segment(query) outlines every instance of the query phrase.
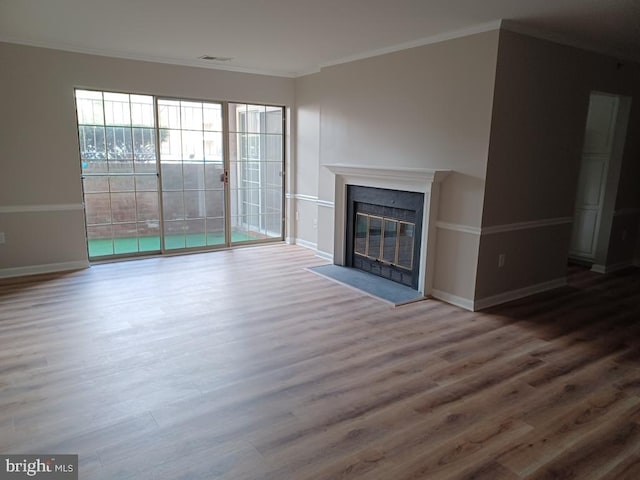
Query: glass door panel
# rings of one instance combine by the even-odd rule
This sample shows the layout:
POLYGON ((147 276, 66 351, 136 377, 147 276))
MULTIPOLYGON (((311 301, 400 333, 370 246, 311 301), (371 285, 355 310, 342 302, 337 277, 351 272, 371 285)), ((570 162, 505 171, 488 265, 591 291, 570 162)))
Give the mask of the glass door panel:
POLYGON ((165 250, 196 248, 226 244, 225 227, 224 159, 222 141, 222 105, 218 103, 200 102, 166 99, 159 99, 157 103, 159 124, 160 158, 162 185, 162 202, 165 250))
POLYGON ((283 107, 241 104, 229 104, 229 145, 230 165, 229 170, 231 243, 278 238, 283 236, 283 139, 283 107))
POLYGON ((89 255, 91 259, 112 256, 210 247, 283 238, 283 179, 284 157, 283 128, 284 108, 271 106, 192 101, 176 99, 158 99, 152 96, 100 91, 76 90, 76 100, 89 255))
POLYGON ((96 91, 76 90, 76 101, 87 232, 88 249, 90 258, 160 251, 160 217, 159 213, 155 130, 153 97, 149 96, 96 91))

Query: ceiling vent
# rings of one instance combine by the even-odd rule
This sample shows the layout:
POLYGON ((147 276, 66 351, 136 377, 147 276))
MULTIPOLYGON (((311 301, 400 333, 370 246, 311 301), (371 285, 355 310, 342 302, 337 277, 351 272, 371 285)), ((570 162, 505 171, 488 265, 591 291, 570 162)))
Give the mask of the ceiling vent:
POLYGON ((198 58, 202 60, 212 61, 227 62, 232 60, 232 57, 211 56, 209 55, 203 55, 198 58))

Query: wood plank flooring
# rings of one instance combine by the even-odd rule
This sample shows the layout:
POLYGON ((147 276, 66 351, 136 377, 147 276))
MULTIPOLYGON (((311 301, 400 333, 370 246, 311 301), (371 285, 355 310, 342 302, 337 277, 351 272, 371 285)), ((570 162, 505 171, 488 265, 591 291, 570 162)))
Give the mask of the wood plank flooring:
POLYGON ((0 281, 0 453, 78 453, 81 479, 271 479, 276 480, 529 479, 640 479, 640 270, 634 269, 604 276, 571 266, 569 286, 479 313, 471 313, 432 299, 396 308, 304 270, 325 262, 304 249, 283 244, 229 251, 98 265, 81 272, 0 281))

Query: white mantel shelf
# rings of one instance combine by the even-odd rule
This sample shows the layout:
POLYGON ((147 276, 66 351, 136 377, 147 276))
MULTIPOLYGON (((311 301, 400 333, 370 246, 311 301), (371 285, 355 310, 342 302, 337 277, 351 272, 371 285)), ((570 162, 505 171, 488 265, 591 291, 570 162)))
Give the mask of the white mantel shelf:
POLYGON ((353 164, 327 164, 323 166, 336 175, 349 176, 356 176, 372 178, 382 178, 415 182, 438 183, 444 180, 451 172, 451 170, 398 167, 392 167, 364 166, 353 164))

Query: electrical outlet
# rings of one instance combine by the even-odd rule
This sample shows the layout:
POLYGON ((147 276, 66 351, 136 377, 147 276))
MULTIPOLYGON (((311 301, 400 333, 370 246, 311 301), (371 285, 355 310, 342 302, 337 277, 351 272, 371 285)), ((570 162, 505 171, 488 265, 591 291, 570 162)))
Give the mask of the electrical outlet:
POLYGON ((4 232, 0 232, 0 245, 1 245, 6 243, 5 234, 4 232))
POLYGON ((300 218, 299 211, 296 211, 295 214, 295 220, 298 221, 299 221, 300 218))
POLYGON ((498 267, 501 268, 505 265, 506 259, 506 255, 505 253, 501 253, 498 257, 498 267))
POLYGON ((313 228, 317 228, 318 222, 317 223, 317 218, 314 218, 313 221, 313 228))

